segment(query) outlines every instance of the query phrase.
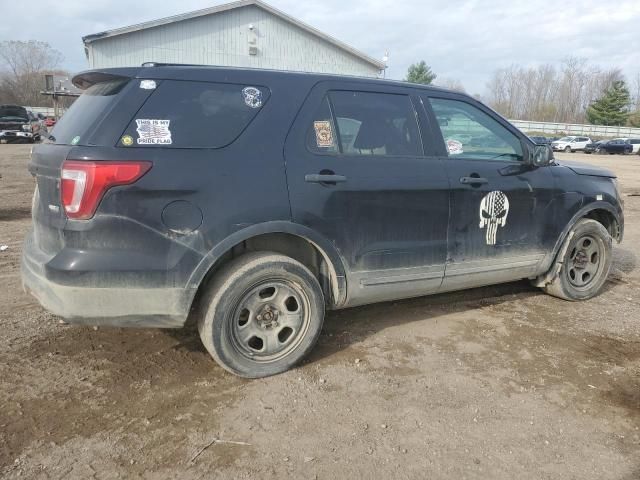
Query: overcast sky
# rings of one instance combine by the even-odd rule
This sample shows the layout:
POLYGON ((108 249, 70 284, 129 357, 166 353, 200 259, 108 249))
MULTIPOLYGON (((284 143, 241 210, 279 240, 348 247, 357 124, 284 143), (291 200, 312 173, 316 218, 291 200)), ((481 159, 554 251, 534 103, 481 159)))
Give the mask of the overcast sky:
MULTIPOLYGON (((454 2, 450 0, 325 0, 319 1, 267 0, 275 7, 347 43, 373 57, 382 59, 385 51, 390 51, 388 77, 402 79, 411 63, 424 59, 439 76, 460 80, 469 93, 484 93, 486 83, 494 70, 515 63, 532 66, 543 63, 559 64, 567 55, 585 57, 604 68, 616 66, 622 68, 629 81, 640 72, 640 0, 623 0, 609 1, 595 0, 552 2, 540 0, 475 0, 454 2)), ((47 41, 64 55, 63 67, 71 71, 77 71, 87 68, 81 37, 88 34, 220 4, 227 1, 189 0, 167 2, 151 0, 41 0, 37 2, 3 1, 0 25, 0 40, 24 40, 33 39, 47 41)))

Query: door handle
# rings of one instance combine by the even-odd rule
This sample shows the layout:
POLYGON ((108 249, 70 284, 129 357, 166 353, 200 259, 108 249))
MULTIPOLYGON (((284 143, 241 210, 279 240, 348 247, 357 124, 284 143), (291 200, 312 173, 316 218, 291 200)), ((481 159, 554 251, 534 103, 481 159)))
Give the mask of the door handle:
POLYGON ((472 185, 477 184, 477 185, 490 183, 489 182, 489 180, 485 178, 473 176, 468 176, 470 177, 461 177, 459 181, 462 184, 468 185, 472 185))
POLYGON ((343 183, 347 181, 347 177, 342 175, 332 174, 306 174, 305 177, 305 182, 309 183, 332 184, 343 183))

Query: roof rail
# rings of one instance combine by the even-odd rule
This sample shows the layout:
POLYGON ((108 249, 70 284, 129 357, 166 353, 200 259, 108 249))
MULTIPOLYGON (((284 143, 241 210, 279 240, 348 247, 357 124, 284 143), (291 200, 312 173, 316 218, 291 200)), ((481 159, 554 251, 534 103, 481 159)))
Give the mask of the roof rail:
POLYGON ((197 64, 193 64, 173 63, 151 62, 145 62, 140 66, 145 67, 166 67, 173 66, 196 67, 202 67, 211 66, 213 65, 197 64))

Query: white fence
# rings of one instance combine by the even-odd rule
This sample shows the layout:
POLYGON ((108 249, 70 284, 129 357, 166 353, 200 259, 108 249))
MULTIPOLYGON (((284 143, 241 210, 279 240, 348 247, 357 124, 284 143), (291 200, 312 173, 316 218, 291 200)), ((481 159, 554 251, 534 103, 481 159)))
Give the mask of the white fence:
MULTIPOLYGON (((31 111, 36 114, 40 113, 46 116, 54 116, 54 108, 52 107, 28 107, 27 105, 26 109, 31 111)), ((59 113, 61 116, 63 112, 64 114, 64 109, 60 108, 59 113)))
POLYGON ((552 134, 560 133, 570 135, 582 135, 604 137, 631 137, 640 138, 640 128, 623 127, 613 126, 590 125, 559 123, 537 122, 517 120, 510 120, 511 123, 524 132, 540 132, 552 134))

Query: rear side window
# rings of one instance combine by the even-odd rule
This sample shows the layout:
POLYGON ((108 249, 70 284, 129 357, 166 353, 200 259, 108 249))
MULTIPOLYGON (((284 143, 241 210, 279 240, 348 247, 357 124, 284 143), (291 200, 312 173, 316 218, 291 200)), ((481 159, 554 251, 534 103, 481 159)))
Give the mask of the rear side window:
POLYGON ((312 126, 307 133, 307 145, 310 151, 317 153, 338 153, 338 149, 336 137, 336 129, 332 114, 328 97, 325 97, 313 117, 313 122, 312 126))
POLYGON ((82 142, 92 126, 99 121, 111 106, 129 80, 120 78, 95 84, 88 88, 72 105, 57 122, 51 133, 50 141, 57 144, 74 145, 82 142))
POLYGON ((128 146, 132 145, 151 148, 156 147, 189 148, 222 148, 233 142, 245 129, 267 102, 270 95, 268 88, 258 86, 182 81, 163 81, 134 117, 124 133, 119 144, 128 146))
POLYGON ((423 156, 423 151, 416 116, 411 100, 407 95, 349 91, 331 91, 315 115, 307 137, 308 148, 314 152, 340 153, 344 155, 373 156, 423 156))

